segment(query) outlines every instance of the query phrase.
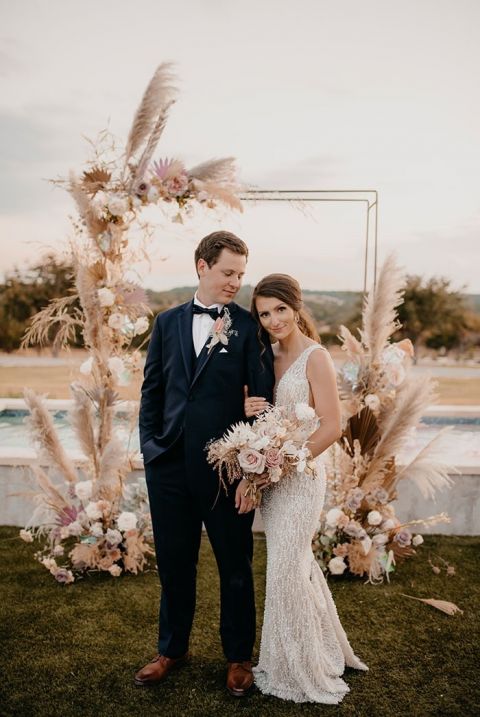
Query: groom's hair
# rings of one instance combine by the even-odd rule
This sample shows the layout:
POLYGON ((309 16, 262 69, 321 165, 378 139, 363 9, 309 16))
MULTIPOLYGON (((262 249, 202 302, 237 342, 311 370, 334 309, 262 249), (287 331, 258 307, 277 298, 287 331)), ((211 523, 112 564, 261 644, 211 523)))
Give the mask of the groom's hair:
POLYGON ((195 251, 195 267, 197 267, 199 259, 203 259, 211 268, 217 262, 223 249, 226 249, 234 253, 245 256, 248 260, 248 248, 244 241, 231 232, 220 230, 222 231, 216 231, 204 237, 200 242, 195 251))

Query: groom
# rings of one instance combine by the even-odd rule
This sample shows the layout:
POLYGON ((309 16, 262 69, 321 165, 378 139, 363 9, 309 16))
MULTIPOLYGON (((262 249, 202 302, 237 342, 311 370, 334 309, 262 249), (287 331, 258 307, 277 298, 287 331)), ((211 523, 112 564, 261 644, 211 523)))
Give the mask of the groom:
POLYGON ((146 360, 140 410, 140 436, 150 503, 158 568, 162 589, 160 606, 158 655, 135 675, 136 685, 151 685, 163 680, 171 670, 182 665, 188 658, 189 637, 195 611, 196 571, 203 522, 215 555, 220 577, 221 601, 220 630, 223 649, 228 663, 227 688, 234 696, 242 697, 252 685, 251 654, 255 638, 255 610, 251 564, 253 552, 252 526, 254 513, 252 500, 244 495, 248 483, 243 479, 229 488, 227 496, 219 486, 218 476, 207 463, 205 448, 208 441, 219 438, 233 424, 244 419, 244 385, 248 385, 250 395, 263 396, 271 402, 274 379, 270 350, 264 350, 258 338, 256 323, 248 312, 232 302, 243 281, 248 255, 247 244, 230 232, 218 231, 204 237, 194 253, 199 286, 193 300, 158 315, 155 321, 146 360))

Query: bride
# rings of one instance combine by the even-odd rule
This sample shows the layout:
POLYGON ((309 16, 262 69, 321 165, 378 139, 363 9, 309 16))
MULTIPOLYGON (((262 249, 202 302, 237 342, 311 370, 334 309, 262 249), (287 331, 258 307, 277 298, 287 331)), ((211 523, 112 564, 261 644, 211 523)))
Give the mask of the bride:
MULTIPOLYGON (((361 670, 369 669, 355 656, 340 622, 331 594, 323 574, 312 553, 311 541, 317 527, 325 495, 325 473, 321 455, 341 436, 340 409, 334 366, 329 354, 321 345, 313 323, 303 307, 300 286, 292 277, 282 274, 271 274, 260 281, 254 291, 251 310, 258 323, 267 331, 273 343, 276 405, 286 405, 304 402, 313 406, 322 423, 309 439, 309 447, 317 462, 317 478, 295 474, 266 489, 263 494, 261 508, 267 543, 267 566, 265 610, 258 666, 254 670, 256 684, 263 693, 298 702, 339 703, 350 689, 341 677, 346 665, 361 670)), ((245 411, 248 418, 257 415, 268 407, 263 398, 245 397, 245 411)))

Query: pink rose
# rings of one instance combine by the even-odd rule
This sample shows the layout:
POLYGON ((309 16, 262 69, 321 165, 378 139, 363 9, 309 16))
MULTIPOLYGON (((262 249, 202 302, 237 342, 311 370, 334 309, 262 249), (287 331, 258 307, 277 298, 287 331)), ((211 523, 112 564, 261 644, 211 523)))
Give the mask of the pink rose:
POLYGON ((244 448, 238 453, 238 461, 240 466, 245 472, 261 474, 264 470, 266 461, 264 455, 252 449, 244 448))
POLYGON ((265 454, 266 463, 267 467, 271 468, 275 467, 279 467, 283 464, 284 460, 283 456, 278 449, 274 448, 270 448, 272 449, 267 450, 265 454))

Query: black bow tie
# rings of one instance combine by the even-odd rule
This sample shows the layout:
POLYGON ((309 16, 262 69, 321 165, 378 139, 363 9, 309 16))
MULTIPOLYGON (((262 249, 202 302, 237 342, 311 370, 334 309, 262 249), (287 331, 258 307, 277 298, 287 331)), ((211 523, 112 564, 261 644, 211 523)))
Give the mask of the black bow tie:
POLYGON ((208 314, 214 320, 219 319, 220 314, 217 308, 214 307, 210 308, 202 307, 197 304, 193 304, 193 314, 208 314))

